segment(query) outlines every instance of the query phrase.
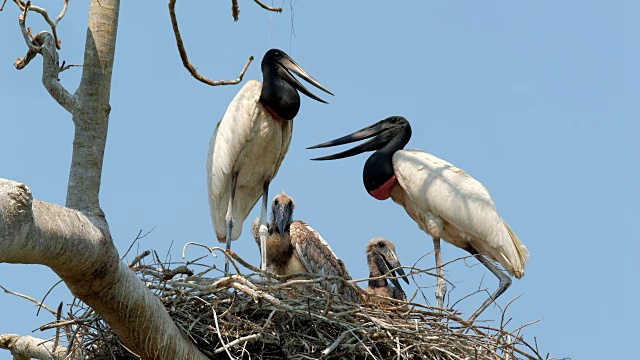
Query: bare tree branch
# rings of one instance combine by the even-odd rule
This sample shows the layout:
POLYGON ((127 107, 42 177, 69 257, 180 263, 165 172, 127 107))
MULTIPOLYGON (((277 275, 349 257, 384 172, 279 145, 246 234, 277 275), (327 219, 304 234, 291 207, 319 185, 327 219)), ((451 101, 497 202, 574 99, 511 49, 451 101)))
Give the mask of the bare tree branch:
POLYGON ((175 13, 175 8, 176 0, 169 0, 168 5, 173 29, 176 39, 177 46, 184 66, 194 78, 204 83, 212 86, 231 85, 237 84, 241 82, 245 73, 254 58, 255 57, 251 56, 243 68, 238 77, 234 80, 211 80, 201 75, 197 71, 189 61, 180 33, 177 20, 175 13))
POLYGON ((261 0, 254 0, 256 3, 264 9, 270 11, 281 13, 282 12, 282 8, 277 8, 268 6, 260 1, 261 0))
POLYGON ((26 18, 29 11, 35 9, 28 1, 23 8, 23 12, 19 17, 19 23, 25 42, 29 48, 27 53, 24 58, 18 58, 14 64, 17 70, 21 70, 39 53, 43 55, 43 68, 42 83, 52 97, 70 113, 74 112, 78 104, 76 98, 63 87, 58 78, 61 69, 59 62, 55 37, 50 33, 45 31, 38 33, 31 41, 29 32, 26 27, 26 18))
POLYGON ((62 279, 74 295, 96 310, 118 335, 125 345, 144 358, 187 359, 207 359, 204 355, 185 337, 174 323, 161 302, 120 258, 111 240, 100 227, 94 224, 94 220, 75 210, 33 199, 30 190, 23 184, 0 178, 0 262, 47 265, 62 279))
POLYGON ((240 12, 238 2, 237 0, 232 0, 232 15, 235 21, 237 22, 239 18, 239 14, 240 12))
POLYGON ((65 0, 63 8, 58 16, 55 21, 50 18, 46 9, 36 6, 31 4, 31 1, 27 1, 25 4, 22 0, 13 0, 18 5, 20 9, 26 12, 27 9, 31 10, 38 13, 42 15, 44 19, 49 25, 51 28, 55 42, 57 50, 60 50, 60 42, 57 35, 57 25, 66 13, 68 6, 68 0, 65 0))
POLYGON ((25 295, 9 290, 1 285, 0 284, 0 289, 1 289, 6 293, 12 295, 14 295, 18 297, 23 298, 32 302, 45 309, 54 315, 56 314, 55 311, 37 300, 29 296, 25 295))
POLYGON ((21 360, 27 360, 32 358, 44 360, 56 360, 65 358, 65 354, 67 350, 65 347, 55 347, 53 342, 40 339, 29 336, 22 336, 15 334, 2 334, 0 337, 0 349, 5 349, 10 351, 14 355, 14 359, 21 360))

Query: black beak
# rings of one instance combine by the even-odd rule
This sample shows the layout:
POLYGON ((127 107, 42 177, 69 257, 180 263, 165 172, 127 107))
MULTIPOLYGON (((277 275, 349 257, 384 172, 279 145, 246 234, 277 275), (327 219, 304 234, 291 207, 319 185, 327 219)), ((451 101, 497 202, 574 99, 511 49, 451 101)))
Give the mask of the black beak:
POLYGON ((387 136, 379 136, 389 129, 384 127, 384 120, 377 123, 340 138, 330 141, 309 147, 306 149, 311 149, 328 147, 346 144, 374 137, 374 138, 351 149, 332 155, 311 159, 314 160, 330 160, 339 159, 356 155, 368 151, 373 151, 379 149, 388 142, 387 136))
POLYGON ((298 90, 309 97, 315 100, 323 103, 327 103, 327 102, 313 94, 300 83, 294 76, 290 74, 289 70, 299 76, 306 81, 325 92, 329 94, 334 95, 329 90, 312 77, 303 69, 292 59, 287 55, 278 63, 285 69, 285 73, 288 78, 287 81, 298 90))
POLYGON ((284 233, 288 225, 291 223, 292 209, 290 205, 286 203, 282 203, 274 207, 273 215, 279 230, 280 234, 284 233))
MULTIPOLYGON (((391 271, 390 275, 394 277, 399 276, 403 276, 402 278, 408 285, 409 283, 408 279, 405 277, 405 273, 401 266, 399 260, 394 252, 388 249, 384 254, 380 253, 382 261, 377 261, 378 268, 381 272, 385 274, 391 271)), ((390 278, 390 280, 394 286, 400 290, 403 290, 397 278, 390 278)))

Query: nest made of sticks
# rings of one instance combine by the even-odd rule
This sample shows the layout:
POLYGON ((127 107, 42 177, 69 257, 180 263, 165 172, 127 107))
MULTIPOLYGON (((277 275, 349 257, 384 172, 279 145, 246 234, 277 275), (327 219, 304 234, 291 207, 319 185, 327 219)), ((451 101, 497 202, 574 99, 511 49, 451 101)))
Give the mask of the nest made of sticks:
MULTIPOLYGON (((526 342, 520 334, 525 325, 511 331, 504 329, 509 320, 503 315, 499 326, 469 325, 454 312, 438 309, 421 304, 371 297, 354 283, 343 279, 302 274, 283 277, 264 274, 234 254, 230 258, 238 274, 220 278, 206 278, 213 266, 196 275, 190 270, 197 262, 188 262, 180 265, 163 263, 156 254, 148 265, 141 262, 151 252, 145 251, 131 263, 131 267, 159 297, 180 329, 210 358, 295 359, 518 359, 543 359, 536 347, 526 342), (317 284, 322 280, 338 281, 357 290, 363 297, 362 303, 351 303, 337 295, 324 293, 317 284), (239 265, 249 269, 249 273, 242 276, 239 265), (309 287, 313 288, 313 294, 309 294, 309 287)), ((107 325, 89 308, 82 304, 73 304, 75 308, 64 321, 73 322, 74 339, 79 339, 76 344, 69 344, 70 349, 83 352, 84 358, 101 359, 138 359, 135 355, 126 349, 107 325)), ((214 247, 213 251, 225 252, 214 247)))

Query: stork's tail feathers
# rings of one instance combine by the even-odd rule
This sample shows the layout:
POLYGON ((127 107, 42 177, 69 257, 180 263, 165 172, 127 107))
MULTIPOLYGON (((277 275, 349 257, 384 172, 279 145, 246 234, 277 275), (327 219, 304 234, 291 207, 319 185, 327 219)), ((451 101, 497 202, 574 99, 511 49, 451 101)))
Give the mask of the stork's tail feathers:
POLYGON ((524 268, 528 260, 530 255, 528 250, 524 244, 520 240, 505 221, 504 224, 516 250, 516 257, 515 261, 509 261, 511 268, 507 269, 509 273, 519 279, 524 276, 524 268))

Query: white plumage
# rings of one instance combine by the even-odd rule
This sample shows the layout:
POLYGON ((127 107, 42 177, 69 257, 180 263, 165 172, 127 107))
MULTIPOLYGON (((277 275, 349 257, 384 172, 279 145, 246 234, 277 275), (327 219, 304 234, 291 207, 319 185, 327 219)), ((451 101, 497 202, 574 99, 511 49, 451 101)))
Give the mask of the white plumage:
POLYGON ((529 256, 527 249, 498 213, 489 193, 485 187, 462 170, 443 160, 420 150, 402 150, 411 138, 411 126, 403 116, 391 116, 372 125, 340 138, 310 147, 315 148, 335 146, 370 138, 370 140, 351 149, 332 155, 321 157, 314 160, 332 160, 356 155, 366 151, 375 151, 364 164, 363 179, 366 190, 376 199, 384 200, 390 197, 404 208, 421 229, 432 236, 438 276, 436 291, 438 306, 443 307, 446 291, 440 246, 440 238, 469 252, 499 279, 498 289, 475 311, 468 321, 473 321, 511 285, 511 279, 498 268, 491 260, 499 262, 512 275, 520 279, 524 274, 524 268, 529 256))
POLYGON ((207 173, 209 201, 212 221, 219 242, 226 242, 225 219, 229 202, 232 174, 237 172, 237 182, 233 208, 233 218, 236 224, 232 229, 231 240, 236 240, 241 234, 242 224, 262 194, 264 182, 275 177, 288 150, 292 135, 293 121, 283 121, 276 118, 259 102, 263 84, 255 80, 249 80, 233 99, 211 138, 207 163, 207 173))
POLYGON ((465 172, 449 163, 430 154, 419 150, 399 150, 393 154, 393 166, 398 182, 391 190, 391 196, 394 201, 402 206, 423 231, 440 238, 462 249, 466 249, 470 246, 479 252, 500 263, 509 273, 518 278, 524 276, 524 268, 529 256, 528 250, 498 213, 489 193, 483 185, 465 172))
MULTIPOLYGON (((230 243, 241 235, 243 223, 251 210, 262 194, 261 229, 261 243, 262 255, 261 268, 265 270, 266 213, 268 190, 271 180, 275 177, 289 147, 292 133, 293 121, 300 108, 300 98, 298 91, 320 102, 325 102, 307 90, 290 72, 291 71, 325 92, 331 93, 308 74, 285 53, 277 49, 272 49, 266 52, 261 63, 263 83, 253 80, 247 82, 234 98, 217 127, 210 141, 207 163, 208 192, 212 221, 218 241, 226 243, 226 250, 230 252, 230 243)), ((229 261, 225 258, 225 274, 229 275, 229 261)))

